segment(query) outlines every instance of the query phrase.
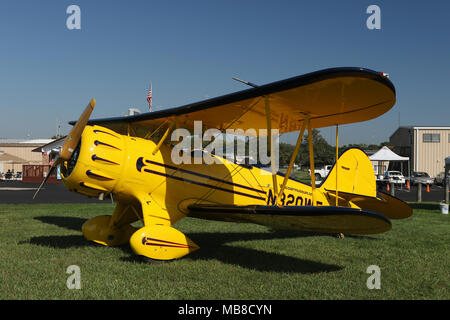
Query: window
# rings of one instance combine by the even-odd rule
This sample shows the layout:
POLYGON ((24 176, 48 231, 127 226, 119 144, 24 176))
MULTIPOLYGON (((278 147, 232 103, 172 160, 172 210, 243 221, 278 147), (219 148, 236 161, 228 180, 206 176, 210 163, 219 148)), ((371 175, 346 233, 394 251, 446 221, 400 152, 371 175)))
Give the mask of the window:
POLYGON ((450 134, 448 134, 448 141, 450 144, 450 134))
POLYGON ((440 134, 434 134, 424 133, 423 136, 423 142, 440 142, 440 134))

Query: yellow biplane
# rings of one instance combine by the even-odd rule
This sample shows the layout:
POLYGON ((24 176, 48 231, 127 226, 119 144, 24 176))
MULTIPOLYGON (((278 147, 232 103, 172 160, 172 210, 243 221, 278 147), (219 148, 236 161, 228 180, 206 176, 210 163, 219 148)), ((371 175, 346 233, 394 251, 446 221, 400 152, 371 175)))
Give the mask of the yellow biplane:
POLYGON ((180 258, 200 247, 171 225, 186 216, 206 219, 255 223, 277 228, 339 234, 374 234, 391 230, 390 220, 410 217, 413 211, 406 203, 387 194, 377 192, 373 168, 367 156, 360 149, 349 149, 338 158, 338 126, 376 118, 392 108, 396 101, 395 88, 385 74, 362 68, 332 68, 303 75, 171 109, 125 117, 88 120, 96 102, 91 101, 67 137, 60 154, 51 169, 61 166, 62 180, 69 190, 88 196, 103 198, 112 196, 117 204, 112 215, 98 216, 84 223, 82 231, 86 239, 108 246, 115 246, 129 243, 136 254, 155 260, 169 260, 180 258), (167 138, 176 128, 192 129, 199 119, 205 127, 219 129, 222 133, 227 129, 266 129, 269 150, 273 151, 271 140, 271 129, 277 129, 280 134, 299 130, 298 138, 286 175, 280 175, 274 170, 269 174, 259 167, 239 164, 212 154, 216 161, 212 164, 175 164, 171 156, 173 146, 167 138), (308 131, 310 167, 314 173, 314 158, 311 129, 336 125, 336 162, 326 179, 318 186, 312 173, 310 185, 289 178, 294 162, 306 130, 308 131), (137 229, 130 224, 140 219, 144 227, 137 229))

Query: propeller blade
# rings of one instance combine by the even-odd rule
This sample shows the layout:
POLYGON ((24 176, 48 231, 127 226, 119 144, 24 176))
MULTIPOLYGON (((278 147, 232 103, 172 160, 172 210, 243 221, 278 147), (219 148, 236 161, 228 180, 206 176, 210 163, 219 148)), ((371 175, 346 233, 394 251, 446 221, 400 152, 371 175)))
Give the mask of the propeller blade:
POLYGON ((76 123, 69 134, 68 134, 64 144, 61 150, 60 158, 65 161, 69 160, 72 154, 79 142, 81 138, 82 133, 84 129, 95 106, 95 99, 92 99, 91 101, 85 109, 76 123))
POLYGON ((57 166, 60 162, 59 163, 60 158, 57 158, 51 167, 47 175, 33 196, 33 199, 35 199, 35 198, 41 189, 42 187, 46 182, 57 166))
POLYGON ((93 98, 85 109, 76 123, 70 132, 67 136, 65 141, 61 149, 61 152, 59 156, 52 165, 48 174, 43 181, 35 193, 32 199, 36 199, 35 198, 41 189, 57 166, 65 161, 67 161, 70 159, 73 152, 79 143, 84 129, 95 106, 96 100, 93 98))

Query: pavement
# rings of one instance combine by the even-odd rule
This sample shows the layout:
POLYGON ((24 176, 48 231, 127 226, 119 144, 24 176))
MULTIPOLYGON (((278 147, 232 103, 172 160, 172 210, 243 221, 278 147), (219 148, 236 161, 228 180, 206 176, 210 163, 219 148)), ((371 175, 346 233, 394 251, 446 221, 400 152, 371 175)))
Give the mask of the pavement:
MULTIPOLYGON (((445 200, 445 190, 443 186, 431 185, 429 188, 429 193, 426 186, 422 186, 422 202, 440 202, 445 200)), ((404 201, 409 202, 417 202, 418 196, 418 186, 411 186, 409 191, 405 186, 402 187, 396 187, 394 192, 394 196, 404 201)), ((389 193, 391 192, 386 190, 386 186, 378 186, 378 190, 384 192, 389 193)))
MULTIPOLYGON (((32 198, 39 185, 34 183, 24 183, 20 181, 0 181, 0 204, 25 204, 48 203, 104 203, 111 200, 108 198, 102 201, 96 198, 92 198, 71 192, 61 183, 49 183, 44 186, 34 200, 32 198)), ((422 187, 422 202, 439 202, 445 199, 445 189, 441 186, 431 185, 430 192, 426 192, 426 186, 422 187)), ((408 202, 413 202, 417 201, 417 186, 412 186, 408 191, 404 186, 401 188, 395 188, 395 197, 408 202)), ((389 193, 384 185, 380 185, 377 190, 389 193)))
POLYGON ((61 183, 46 183, 33 201, 33 196, 40 184, 30 183, 24 183, 20 181, 0 181, 0 204, 32 204, 55 203, 101 203, 105 201, 112 201, 108 199, 101 201, 96 198, 90 198, 70 191, 61 183))

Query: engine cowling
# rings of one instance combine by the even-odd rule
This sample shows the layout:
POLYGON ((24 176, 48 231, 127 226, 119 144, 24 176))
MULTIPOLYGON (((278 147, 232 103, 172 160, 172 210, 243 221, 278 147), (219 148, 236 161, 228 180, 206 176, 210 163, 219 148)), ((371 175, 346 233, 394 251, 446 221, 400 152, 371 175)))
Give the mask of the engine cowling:
POLYGON ((124 137, 107 128, 96 126, 86 126, 81 137, 81 140, 69 160, 64 163, 61 170, 63 182, 69 190, 92 197, 99 197, 107 195, 113 191, 121 176, 124 167, 124 163, 126 155, 126 145, 124 137))

